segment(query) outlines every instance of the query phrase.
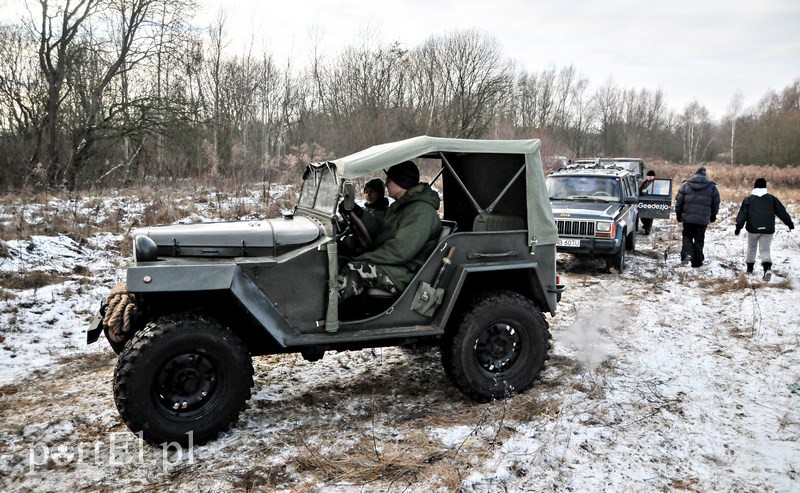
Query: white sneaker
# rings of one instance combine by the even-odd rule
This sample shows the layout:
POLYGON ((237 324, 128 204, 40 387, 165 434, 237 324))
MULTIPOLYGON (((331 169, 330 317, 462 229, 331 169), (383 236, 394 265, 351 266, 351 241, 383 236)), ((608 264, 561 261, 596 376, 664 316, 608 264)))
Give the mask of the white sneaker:
POLYGON ((768 270, 769 271, 765 271, 763 278, 764 281, 768 282, 771 280, 772 272, 768 270))

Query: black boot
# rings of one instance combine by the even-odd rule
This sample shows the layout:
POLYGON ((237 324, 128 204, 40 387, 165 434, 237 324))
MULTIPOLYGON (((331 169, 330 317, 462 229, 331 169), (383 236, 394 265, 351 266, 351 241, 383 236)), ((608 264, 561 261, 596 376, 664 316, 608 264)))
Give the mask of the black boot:
POLYGON ((768 282, 771 278, 771 269, 772 263, 770 262, 763 262, 762 265, 764 272, 763 280, 768 282))
POLYGON ((747 268, 746 273, 749 274, 753 274, 754 270, 754 263, 747 262, 749 263, 746 263, 747 268))

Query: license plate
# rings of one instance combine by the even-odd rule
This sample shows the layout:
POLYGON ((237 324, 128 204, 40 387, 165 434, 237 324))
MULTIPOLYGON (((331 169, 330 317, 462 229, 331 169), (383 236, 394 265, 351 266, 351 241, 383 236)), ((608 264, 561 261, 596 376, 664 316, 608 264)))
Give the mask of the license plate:
POLYGON ((559 238, 559 239, 556 245, 558 246, 565 247, 580 247, 580 240, 578 239, 569 239, 559 238))

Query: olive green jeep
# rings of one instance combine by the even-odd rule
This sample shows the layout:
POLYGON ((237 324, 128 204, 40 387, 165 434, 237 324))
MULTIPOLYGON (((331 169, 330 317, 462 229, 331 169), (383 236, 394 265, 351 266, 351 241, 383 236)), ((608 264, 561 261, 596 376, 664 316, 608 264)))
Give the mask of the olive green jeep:
POLYGON ((134 230, 133 260, 127 268, 126 283, 112 291, 86 335, 90 344, 103 332, 118 355, 113 387, 116 406, 128 427, 149 442, 204 443, 235 423, 251 395, 254 356, 295 352, 312 361, 322 358, 325 352, 426 343, 439 345, 446 376, 466 395, 482 403, 531 388, 548 357, 550 333, 544 313, 554 314, 564 288, 556 274, 556 228, 546 190, 538 140, 499 141, 421 137, 375 146, 342 158, 307 165, 294 211, 278 219, 157 226, 134 230), (394 297, 375 289, 339 304, 337 286, 340 240, 351 232, 336 212, 353 206, 355 191, 370 177, 382 175, 384 169, 408 159, 430 171, 431 183, 441 194, 443 207, 440 211, 444 228, 433 251, 405 291, 394 297))

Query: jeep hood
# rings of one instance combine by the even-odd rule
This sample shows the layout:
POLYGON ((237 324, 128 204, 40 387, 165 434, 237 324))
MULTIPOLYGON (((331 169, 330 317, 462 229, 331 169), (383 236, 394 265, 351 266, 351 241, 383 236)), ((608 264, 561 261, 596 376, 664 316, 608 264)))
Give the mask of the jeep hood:
POLYGON ((619 211, 622 205, 618 203, 579 201, 555 201, 551 202, 552 210, 554 217, 569 217, 573 216, 588 217, 597 217, 605 219, 613 219, 619 211))
POLYGON ((132 237, 147 236, 157 245, 159 255, 190 256, 219 256, 224 257, 258 255, 273 255, 278 247, 285 246, 289 247, 309 243, 317 239, 321 233, 320 225, 310 218, 303 216, 262 220, 169 225, 134 229, 132 237))

